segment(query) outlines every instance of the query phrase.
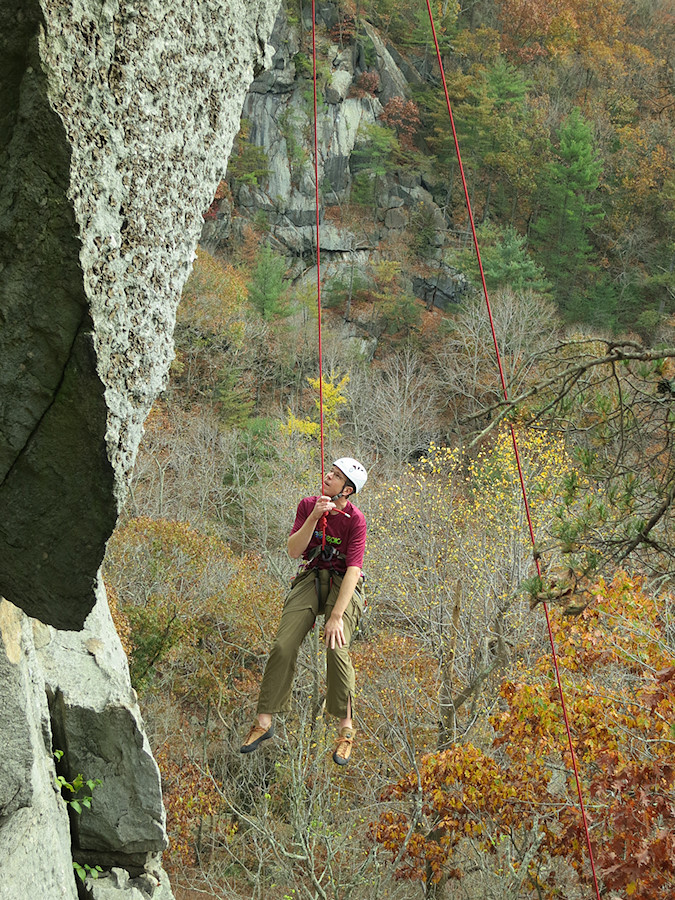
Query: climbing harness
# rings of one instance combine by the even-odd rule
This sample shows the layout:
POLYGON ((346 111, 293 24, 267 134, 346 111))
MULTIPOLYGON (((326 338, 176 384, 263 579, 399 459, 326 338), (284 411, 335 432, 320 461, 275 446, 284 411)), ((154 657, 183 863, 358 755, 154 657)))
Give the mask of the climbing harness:
MULTIPOLYGON (((426 0, 427 8, 442 81, 465 198, 491 330, 504 398, 508 403, 509 397, 485 277, 465 175, 453 116, 446 81, 430 0, 426 0)), ((597 900, 601 900, 581 783, 558 663, 558 658, 547 604, 543 603, 559 696, 576 785, 586 842, 597 900)), ((541 579, 541 570, 539 557, 536 551, 536 542, 514 425, 510 425, 510 430, 514 452, 537 573, 541 579)))
POLYGON ((322 545, 318 545, 310 551, 306 559, 307 566, 312 566, 316 563, 318 568, 318 562, 336 562, 339 560, 346 563, 346 558, 345 554, 341 553, 333 546, 325 546, 325 540, 322 545))

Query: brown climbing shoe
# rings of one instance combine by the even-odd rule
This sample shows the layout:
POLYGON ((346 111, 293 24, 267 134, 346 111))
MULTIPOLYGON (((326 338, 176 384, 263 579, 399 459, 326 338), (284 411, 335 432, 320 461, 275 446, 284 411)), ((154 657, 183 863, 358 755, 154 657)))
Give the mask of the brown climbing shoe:
POLYGON ((344 766, 348 764, 350 758, 355 735, 355 729, 345 726, 340 731, 333 756, 333 760, 337 765, 344 766))
POLYGON ((262 727, 256 719, 240 749, 240 753, 250 753, 258 749, 262 742, 271 738, 274 736, 274 725, 273 723, 266 729, 262 727))

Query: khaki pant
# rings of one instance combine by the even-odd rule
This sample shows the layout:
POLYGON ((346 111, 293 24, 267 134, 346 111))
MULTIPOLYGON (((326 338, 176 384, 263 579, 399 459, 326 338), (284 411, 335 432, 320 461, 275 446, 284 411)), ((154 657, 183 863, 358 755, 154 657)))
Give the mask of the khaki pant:
MULTIPOLYGON (((266 665, 257 706, 257 713, 270 714, 288 711, 298 652, 304 638, 314 624, 317 615, 324 614, 329 619, 339 592, 342 576, 326 570, 311 569, 296 576, 285 601, 279 628, 266 665)), ((360 582, 343 615, 345 646, 326 650, 327 683, 326 711, 339 718, 346 718, 350 710, 353 715, 353 697, 355 689, 355 676, 349 653, 349 647, 363 610, 363 595, 360 582)))

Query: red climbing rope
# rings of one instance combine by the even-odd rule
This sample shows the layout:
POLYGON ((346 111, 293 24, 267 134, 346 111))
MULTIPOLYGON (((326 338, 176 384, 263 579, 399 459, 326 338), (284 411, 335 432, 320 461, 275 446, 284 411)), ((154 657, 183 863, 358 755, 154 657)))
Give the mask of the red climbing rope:
MULTIPOLYGON (((324 463, 324 421, 323 396, 322 343, 321 273, 319 229, 320 223, 319 176, 318 161, 317 86, 316 24, 316 0, 312 0, 312 48, 313 70, 314 160, 315 193, 316 231, 317 292, 319 394, 320 453, 321 457, 321 486, 319 494, 323 494, 323 487, 325 474, 324 463)), ((325 514, 320 521, 320 526, 322 533, 322 549, 325 549, 326 537, 327 516, 325 514)))
MULTIPOLYGON (((464 169, 441 56, 430 0, 426 0, 433 38, 454 140, 455 147, 480 274, 493 339, 504 399, 508 402, 508 393, 484 272, 464 169)), ((566 732, 569 750, 576 782, 577 791, 596 896, 600 900, 600 894, 580 778, 558 663, 558 658, 549 614, 548 605, 543 603, 559 696, 566 732)), ((533 551, 536 545, 535 537, 515 430, 512 424, 510 430, 533 551)), ((541 579, 541 569, 539 559, 535 552, 534 559, 538 575, 541 579)))

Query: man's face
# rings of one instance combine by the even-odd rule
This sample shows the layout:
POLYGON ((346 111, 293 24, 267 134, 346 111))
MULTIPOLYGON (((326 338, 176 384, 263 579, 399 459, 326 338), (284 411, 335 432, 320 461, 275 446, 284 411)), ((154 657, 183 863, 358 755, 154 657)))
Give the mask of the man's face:
POLYGON ((325 473, 324 478, 323 491, 325 495, 332 497, 340 493, 345 486, 347 478, 337 467, 333 466, 330 470, 325 473))

